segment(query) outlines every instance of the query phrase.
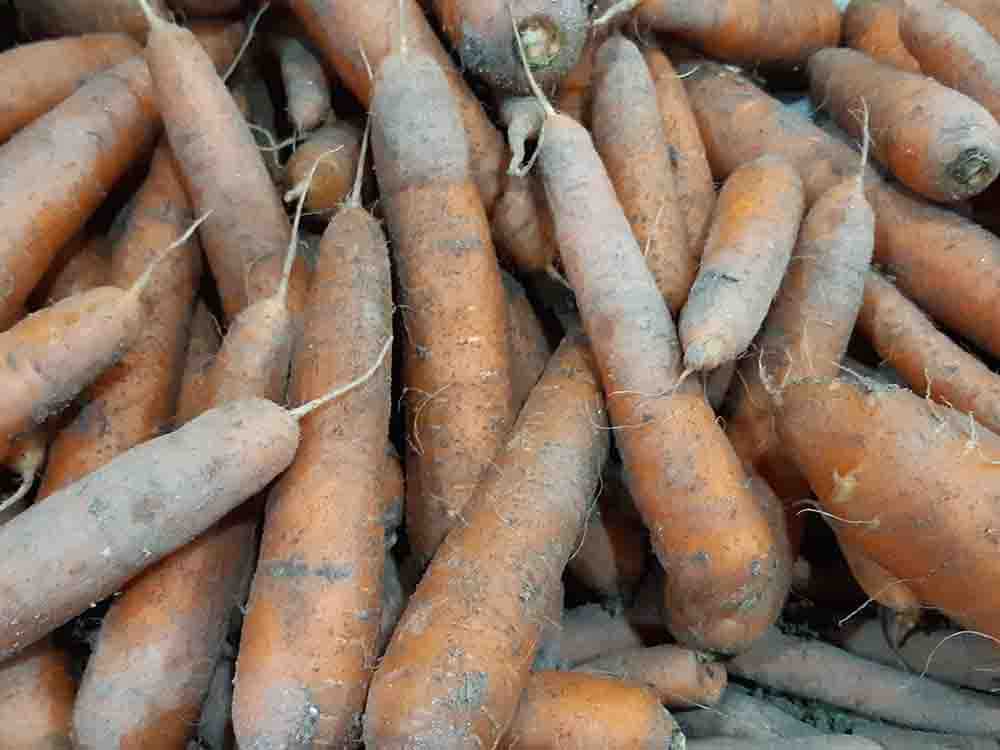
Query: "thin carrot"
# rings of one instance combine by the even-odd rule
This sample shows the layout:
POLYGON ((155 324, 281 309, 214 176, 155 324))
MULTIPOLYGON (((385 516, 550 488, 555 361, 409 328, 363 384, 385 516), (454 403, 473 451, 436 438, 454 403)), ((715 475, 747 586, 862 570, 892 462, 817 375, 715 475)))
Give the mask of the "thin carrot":
POLYGON ((865 53, 873 59, 911 73, 917 73, 921 71, 919 63, 907 49, 900 36, 899 17, 904 4, 902 0, 852 0, 844 11, 843 20, 843 40, 845 45, 865 53))

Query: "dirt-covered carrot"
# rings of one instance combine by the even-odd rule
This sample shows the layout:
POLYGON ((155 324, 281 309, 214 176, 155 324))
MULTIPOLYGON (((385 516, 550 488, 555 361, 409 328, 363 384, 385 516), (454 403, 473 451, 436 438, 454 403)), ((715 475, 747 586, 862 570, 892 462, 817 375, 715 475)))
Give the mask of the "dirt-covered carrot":
POLYGON ((542 325, 523 286, 510 274, 502 272, 504 288, 509 310, 508 322, 509 326, 508 333, 511 349, 512 384, 514 413, 519 412, 545 368, 551 355, 552 350, 542 325))
POLYGON ((899 18, 903 5, 903 0, 851 0, 843 14, 843 40, 845 45, 865 53, 873 59, 911 73, 921 73, 920 65, 907 48, 900 36, 899 18))
MULTIPOLYGON (((996 355, 1000 354, 1000 306, 996 306, 996 290, 1000 285, 1000 239, 956 212, 927 203, 882 182, 871 169, 865 177, 866 194, 876 213, 875 259, 893 272, 898 286, 935 319, 996 355)), ((810 204, 831 187, 858 172, 858 153, 811 123, 807 118, 782 106, 743 76, 709 60, 682 66, 685 84, 704 139, 710 163, 717 178, 723 179, 741 164, 770 151, 792 160, 802 177, 810 204)))
POLYGON ((7 723, 3 733, 3 745, 14 750, 42 750, 72 747, 72 710, 76 687, 66 656, 52 646, 47 639, 35 644, 13 658, 0 664, 0 718, 7 723))
POLYGON ((819 641, 785 635, 774 629, 748 651, 727 662, 730 675, 748 679, 776 690, 805 698, 812 698, 875 718, 914 728, 960 734, 996 736, 1000 722, 1000 701, 993 697, 960 691, 925 678, 858 658, 835 646, 819 641))
POLYGON ((528 400, 504 448, 464 509, 465 524, 456 527, 441 547, 411 598, 373 680, 365 717, 365 742, 372 747, 401 747, 407 742, 444 747, 494 747, 513 717, 528 677, 549 609, 551 594, 577 545, 608 450, 608 439, 599 384, 584 335, 573 331, 563 340, 528 400))
POLYGON ((504 192, 495 204, 491 218, 491 229, 498 252, 505 263, 525 273, 540 272, 551 272, 558 254, 550 213, 543 190, 533 175, 508 175, 504 192))
POLYGON ((93 34, 27 44, 9 50, 0 55, 0 89, 4 92, 3 105, 0 109, 0 142, 65 99, 93 74, 119 63, 139 53, 140 47, 129 37, 122 34, 93 34))
POLYGON ((968 97, 929 78, 874 61, 863 53, 847 48, 821 50, 811 57, 808 66, 812 100, 830 112, 841 127, 854 137, 861 139, 865 106, 869 111, 873 156, 884 165, 903 183, 918 193, 934 200, 953 201, 969 198, 984 191, 1000 174, 1000 125, 984 107, 968 97))
POLYGON ((860 178, 843 181, 819 197, 805 217, 789 267, 775 301, 755 342, 755 352, 741 362, 733 393, 732 406, 726 430, 739 456, 758 470, 782 499, 799 500, 808 495, 808 487, 781 447, 775 428, 773 400, 785 382, 804 377, 831 377, 837 375, 861 306, 865 274, 871 261, 874 242, 874 214, 862 191, 860 178))
POLYGON ((654 46, 644 48, 643 53, 656 89, 656 97, 670 150, 677 199, 686 224, 686 234, 691 253, 695 258, 700 256, 708 231, 716 197, 713 179, 696 121, 689 105, 683 83, 666 54, 654 46))
POLYGON ((321 63, 302 41, 294 37, 274 33, 269 39, 271 48, 277 58, 280 69, 289 120, 297 133, 308 132, 320 126, 331 112, 330 87, 321 63))
MULTIPOLYGON (((585 125, 590 123, 595 58, 597 51, 607 38, 611 30, 608 25, 600 26, 591 25, 585 44, 575 65, 562 79, 558 88, 556 104, 558 110, 585 125)), ((609 0, 598 0, 592 11, 595 16, 606 9, 609 0)))
POLYGON ((135 57, 95 76, 62 103, 11 137, 0 149, 0 226, 5 227, 0 242, 0 282, 5 293, 0 303, 0 317, 20 308, 61 247, 80 229, 128 167, 151 146, 156 129, 156 111, 150 75, 141 58, 135 57))
POLYGON ((988 30, 996 39, 1000 41, 1000 17, 996 12, 996 7, 992 0, 950 0, 949 5, 961 10, 973 18, 982 26, 988 30))
MULTIPOLYGON (((150 28, 145 54, 156 90, 156 102, 162 114, 167 135, 196 214, 213 213, 198 232, 219 291, 227 318, 232 319, 252 302, 270 297, 277 289, 290 233, 288 220, 249 128, 206 52, 191 32, 168 22, 151 11, 146 0, 139 0, 148 16, 150 28)), ((305 266, 300 263, 294 274, 290 300, 294 310, 300 310, 305 283, 305 266)))
POLYGON ((671 716, 650 690, 638 684, 592 674, 547 671, 532 675, 523 694, 517 714, 498 747, 502 750, 557 750, 568 746, 578 750, 603 750, 608 747, 623 750, 683 750, 685 744, 683 735, 671 716))
POLYGON ((403 370, 407 425, 407 525, 413 550, 427 562, 449 530, 457 523, 483 469, 498 452, 513 417, 507 304, 482 202, 468 167, 468 151, 459 112, 445 73, 432 58, 411 47, 408 24, 400 52, 382 61, 372 105, 374 162, 399 274, 402 313, 407 331, 403 370))
POLYGON ((195 308, 190 325, 190 331, 181 381, 177 399, 177 406, 175 419, 176 425, 185 423, 210 407, 212 395, 208 386, 209 375, 212 363, 219 349, 221 338, 219 326, 203 300, 199 300, 195 308))
MULTIPOLYGON (((149 27, 147 21, 135 0, 32 0, 32 2, 18 4, 21 26, 32 36, 65 36, 98 32, 125 32, 141 42, 144 41, 149 27)), ((165 13, 167 9, 164 0, 149 0, 158 13, 165 13)))
POLYGON ((334 151, 319 164, 309 184, 305 205, 309 211, 333 211, 342 203, 351 191, 360 151, 362 129, 349 121, 339 120, 328 124, 310 134, 308 139, 299 145, 284 167, 283 181, 287 191, 284 197, 286 201, 295 200, 306 187, 308 175, 319 157, 329 151, 334 151))
POLYGON ((616 33, 600 47, 595 58, 591 128, 596 147, 615 187, 616 193, 657 285, 672 314, 676 316, 683 306, 698 270, 698 260, 688 241, 685 222, 677 197, 669 144, 657 102, 656 90, 648 67, 637 45, 616 33))
POLYGON ((61 300, 108 283, 111 269, 107 252, 109 245, 107 238, 101 235, 96 235, 82 241, 84 242, 59 269, 53 267, 29 298, 29 304, 36 298, 40 298, 39 308, 53 305, 61 300), (55 270, 55 274, 50 273, 55 270))
POLYGON ((616 652, 577 666, 574 671, 596 674, 642 684, 648 686, 664 705, 673 708, 690 708, 694 706, 714 706, 720 701, 728 681, 726 670, 723 664, 707 660, 696 652, 673 645, 657 646, 616 652))
POLYGON ((728 61, 758 64, 767 67, 791 67, 803 65, 812 53, 825 47, 834 46, 839 42, 841 29, 840 13, 834 0, 707 0, 695 3, 682 0, 644 0, 634 12, 640 23, 662 32, 668 32, 695 44, 713 57, 728 61))
POLYGON ((538 166, 552 210, 561 257, 595 355, 633 498, 651 534, 652 546, 668 574, 665 592, 670 632, 685 645, 727 651, 745 647, 776 618, 784 597, 784 585, 778 580, 775 541, 764 514, 754 500, 741 465, 694 380, 681 381, 681 353, 674 324, 587 131, 572 118, 555 113, 546 101, 545 135, 538 146, 538 166))
POLYGON ((720 701, 716 705, 694 710, 678 711, 675 715, 675 719, 689 741, 693 739, 730 737, 745 740, 777 742, 787 738, 812 737, 823 734, 821 730, 796 718, 779 707, 776 702, 753 694, 738 684, 729 683, 720 701))
POLYGON ((806 477, 839 536, 906 583, 924 604, 935 605, 956 621, 995 636, 1000 635, 1000 595, 988 586, 969 596, 969 581, 986 580, 998 573, 993 530, 1000 522, 996 468, 991 462, 1000 458, 1000 437, 980 426, 969 416, 906 390, 873 386, 871 390, 838 381, 805 381, 785 388, 778 416, 779 432, 791 456, 806 477))
POLYGON ((893 574, 866 554, 858 545, 847 538, 838 537, 839 547, 853 577, 860 588, 866 593, 870 600, 911 618, 916 618, 921 605, 919 598, 906 581, 893 574))
MULTIPOLYGON (((983 105, 996 119, 1000 119, 1000 40, 975 19, 950 3, 939 0, 907 0, 900 18, 900 34, 907 48, 919 63, 923 72, 949 87, 961 92, 983 105)), ((993 8, 993 16, 1000 16, 999 9, 993 8)))
POLYGON ((678 326, 686 368, 697 371, 709 371, 737 358, 747 349, 763 322, 785 274, 798 233, 805 206, 804 190, 801 179, 793 165, 782 157, 766 155, 739 167, 727 180, 719 196, 697 277, 681 313, 678 326))

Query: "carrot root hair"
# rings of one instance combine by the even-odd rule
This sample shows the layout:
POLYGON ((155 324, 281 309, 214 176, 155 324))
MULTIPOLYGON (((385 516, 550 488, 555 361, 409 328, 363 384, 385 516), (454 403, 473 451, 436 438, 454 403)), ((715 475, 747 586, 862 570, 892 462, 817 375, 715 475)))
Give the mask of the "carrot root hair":
POLYGON ((319 408, 339 398, 369 381, 383 363, 391 350, 394 336, 390 335, 385 342, 378 356, 372 365, 363 373, 353 380, 293 409, 289 410, 289 414, 295 419, 299 420, 319 408))
POLYGON ((132 286, 131 291, 135 294, 140 294, 144 291, 157 267, 165 259, 176 249, 186 243, 193 235, 200 225, 210 217, 214 210, 210 209, 192 223, 185 232, 172 242, 151 262, 132 286))
POLYGON ((252 18, 247 28, 246 34, 236 55, 224 73, 221 77, 222 81, 226 82, 236 69, 254 37, 256 28, 264 12, 269 9, 270 5, 269 1, 262 4, 252 18))

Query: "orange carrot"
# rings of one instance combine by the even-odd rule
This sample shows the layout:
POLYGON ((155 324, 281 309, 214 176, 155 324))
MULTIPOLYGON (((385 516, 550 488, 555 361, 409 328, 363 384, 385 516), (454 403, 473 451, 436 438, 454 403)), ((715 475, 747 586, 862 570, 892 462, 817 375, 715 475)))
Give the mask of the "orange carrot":
POLYGON ((992 0, 950 0, 949 4, 954 7, 963 11, 974 19, 991 33, 996 39, 1000 40, 1000 19, 996 12, 996 8, 992 0))
MULTIPOLYGON (((30 35, 60 36, 98 32, 126 32, 141 42, 145 40, 148 29, 148 24, 135 0, 34 0, 28 3, 19 3, 20 22, 30 35)), ((158 13, 166 12, 165 0, 148 0, 158 13)))
POLYGON ((509 310, 508 322, 509 326, 508 333, 511 349, 512 384, 514 413, 518 413, 546 367, 552 351, 544 330, 523 287, 515 278, 506 272, 502 272, 503 283, 509 310))
POLYGON ((96 235, 86 239, 80 236, 81 245, 77 245, 75 237, 60 253, 60 257, 71 245, 76 245, 71 256, 62 264, 58 258, 29 298, 29 304, 40 298, 39 308, 50 306, 64 299, 108 283, 111 269, 108 256, 109 242, 103 235, 96 235))
POLYGON ((278 60, 287 104, 288 115, 292 125, 297 133, 304 133, 319 127, 331 112, 330 87, 320 61, 314 55, 310 49, 297 38, 280 34, 272 34, 269 39, 271 48, 278 60))
POLYGON ((220 332, 217 322, 208 309, 203 300, 199 300, 192 316, 183 372, 177 400, 175 423, 184 424, 210 407, 211 397, 207 383, 212 364, 220 346, 220 332))
POLYGON ((35 644, 13 658, 0 664, 0 718, 8 724, 4 727, 3 746, 12 750, 37 750, 72 747, 72 710, 76 687, 66 657, 46 640, 35 644))
POLYGON ((904 4, 903 0, 852 0, 844 11, 843 20, 843 40, 845 45, 865 53, 873 59, 911 73, 921 73, 920 65, 907 48, 900 36, 899 17, 904 4))
POLYGON ((284 196, 285 201, 294 201, 305 188, 308 176, 318 158, 326 152, 337 150, 319 164, 309 185, 305 206, 310 211, 333 211, 345 200, 351 191, 360 151, 362 130, 351 122, 339 120, 312 132, 308 139, 299 145, 284 167, 283 181, 287 191, 284 196))
POLYGON ((531 175, 519 176, 515 174, 507 177, 505 190, 495 205, 491 219, 491 230, 498 250, 505 263, 524 273, 549 272, 554 268, 558 252, 553 235, 551 217, 542 188, 531 175))

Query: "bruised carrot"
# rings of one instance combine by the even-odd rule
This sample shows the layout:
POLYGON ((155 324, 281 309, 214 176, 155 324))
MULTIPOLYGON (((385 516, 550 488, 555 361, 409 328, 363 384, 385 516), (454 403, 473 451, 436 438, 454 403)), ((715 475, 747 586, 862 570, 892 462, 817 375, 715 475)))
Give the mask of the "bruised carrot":
MULTIPOLYGON (((238 744, 263 750, 302 746, 348 747, 357 736, 369 680, 376 660, 385 558, 385 488, 386 445, 391 407, 388 359, 367 384, 303 420, 300 452, 269 498, 258 564, 247 608, 237 663, 233 717, 238 744)), ((317 397, 375 356, 392 329, 391 279, 387 244, 380 224, 360 204, 360 185, 365 166, 361 153, 355 191, 325 230, 310 290, 305 331, 292 366, 291 397, 298 402, 317 397)))
MULTIPOLYGON (((124 32, 141 42, 145 40, 148 29, 148 23, 134 0, 32 0, 32 2, 18 4, 21 24, 30 35, 62 36, 100 32, 124 32)), ((149 0, 158 13, 166 13, 166 6, 164 0, 149 0)))
POLYGON ((642 50, 653 81, 664 130, 669 146, 678 203, 685 220, 687 240, 692 256, 700 258, 715 202, 715 187, 697 123, 689 105, 682 81, 665 53, 651 46, 642 50))
POLYGON ((456 526, 434 558, 411 599, 373 679, 364 720, 367 747, 495 747, 515 713, 539 643, 551 590, 558 586, 563 569, 576 547, 609 445, 599 385, 585 338, 573 331, 563 340, 528 400, 505 445, 464 510, 465 524, 456 526))
POLYGON ((72 710, 76 687, 66 656, 56 649, 45 639, 35 644, 16 656, 0 664, 0 719, 6 722, 3 741, 5 747, 14 750, 37 750, 72 747, 72 710))
POLYGON ((853 136, 861 138, 864 107, 871 113, 872 155, 911 189, 933 200, 954 201, 969 198, 985 190, 1000 174, 1000 126, 987 110, 973 100, 926 77, 906 72, 877 62, 854 49, 824 49, 811 57, 808 66, 812 98, 820 106, 827 108, 842 128, 853 136))
POLYGON ((719 196, 698 274, 679 319, 678 329, 684 352, 684 362, 687 369, 699 371, 712 370, 736 358, 746 350, 762 324, 784 276, 795 244, 805 205, 803 184, 794 166, 782 157, 767 155, 739 167, 727 180, 719 196))
POLYGON ((444 72, 432 58, 409 47, 409 37, 402 39, 407 48, 382 61, 372 105, 374 161, 388 227, 394 246, 403 316, 407 332, 403 371, 407 426, 407 522, 409 538, 415 552, 426 564, 448 531, 456 525, 483 469, 495 456, 513 418, 510 352, 507 336, 508 313, 499 270, 483 205, 468 167, 468 152, 458 108, 444 72))
POLYGON ((296 200, 302 191, 306 190, 307 178, 318 158, 324 153, 336 150, 320 163, 309 184, 305 205, 309 211, 331 211, 337 208, 347 197, 351 190, 360 152, 362 130, 351 122, 339 120, 312 132, 308 139, 299 145, 284 167, 283 181, 287 191, 284 196, 285 201, 296 200))
POLYGON ((983 105, 996 119, 1000 117, 1000 40, 975 19, 951 4, 935 0, 907 0, 900 19, 900 33, 907 48, 919 62, 923 72, 949 87, 965 94, 983 105))
POLYGON ((596 55, 591 125, 594 141, 658 288, 665 299, 672 315, 677 315, 683 306, 698 269, 698 258, 688 241, 685 221, 678 202, 668 140, 658 106, 655 87, 647 66, 636 44, 615 33, 600 47, 596 55))
POLYGON ((690 708, 694 706, 715 706, 720 700, 729 680, 723 664, 706 660, 696 652, 673 645, 662 645, 653 647, 619 651, 577 666, 574 670, 647 685, 663 704, 672 708, 690 708))
POLYGON ((331 112, 330 89, 321 63, 304 43, 297 38, 274 33, 270 38, 270 45, 278 60, 287 104, 288 115, 292 125, 297 133, 307 132, 320 126, 331 112))
MULTIPOLYGON (((870 169, 865 176, 866 195, 876 214, 875 260, 892 271, 900 288, 942 324, 972 340, 995 355, 1000 354, 1000 306, 996 305, 996 290, 1000 285, 1000 239, 958 213, 929 204, 884 183, 870 169)), ((792 160, 803 179, 809 204, 844 178, 858 174, 858 157, 855 151, 761 91, 745 77, 707 60, 681 68, 691 104, 698 120, 712 168, 719 180, 725 178, 739 165, 770 151, 792 160)))
MULTIPOLYGON (((276 291, 290 234, 289 222, 250 131, 211 60, 192 33, 163 20, 150 9, 147 0, 139 0, 149 20, 150 30, 145 54, 156 90, 157 103, 163 116, 166 133, 196 214, 213 213, 198 232, 219 291, 227 318, 232 319, 252 302, 269 297, 276 291)), ((290 299, 294 310, 300 310, 304 284, 304 266, 298 263, 290 299)))
POLYGON ((587 131, 572 118, 554 113, 547 102, 546 134, 538 148, 538 166, 552 210, 561 256, 595 354, 631 493, 649 531, 653 548, 668 575, 665 591, 668 627, 681 644, 733 652, 746 646, 776 618, 785 593, 778 574, 774 535, 746 483, 745 472, 694 381, 681 381, 680 352, 676 330, 587 131))
POLYGON ((843 14, 843 40, 846 46, 863 52, 876 61, 913 73, 921 73, 920 65, 907 48, 900 36, 899 17, 904 4, 902 0, 851 0, 843 14))
POLYGON ((122 34, 94 34, 26 44, 9 50, 0 55, 0 88, 4 93, 3 105, 0 109, 0 142, 65 99, 93 74, 118 64, 138 53, 140 49, 132 39, 122 34))
POLYGON ((150 147, 156 130, 156 112, 151 82, 145 63, 137 56, 95 76, 62 103, 10 138, 0 149, 0 226, 5 227, 0 243, 0 287, 4 292, 0 305, 0 317, 20 308, 61 247, 80 229, 126 169, 150 147))
POLYGON ((431 4, 445 32, 459 56, 463 69, 483 78, 494 88, 528 94, 529 88, 518 56, 510 18, 517 20, 517 29, 523 39, 528 62, 536 79, 545 87, 554 86, 577 62, 588 31, 585 3, 578 0, 432 0, 431 4))
POLYGON ((799 67, 817 50, 839 43, 841 28, 840 12, 833 0, 708 0, 701 2, 686 2, 678 0, 646 0, 639 4, 635 14, 640 23, 662 32, 668 32, 695 44, 711 56, 727 61, 749 63, 769 67, 799 67))
POLYGON ((503 283, 509 310, 508 322, 509 326, 508 334, 511 347, 512 384, 514 413, 518 413, 546 367, 552 351, 544 330, 523 287, 516 279, 506 272, 502 272, 503 283))
POLYGON ((499 745, 500 750, 555 750, 566 747, 582 750, 603 750, 610 747, 619 750, 683 750, 685 744, 683 735, 666 709, 662 707, 654 694, 641 685, 590 674, 548 671, 533 674, 525 690, 516 716, 499 745))

